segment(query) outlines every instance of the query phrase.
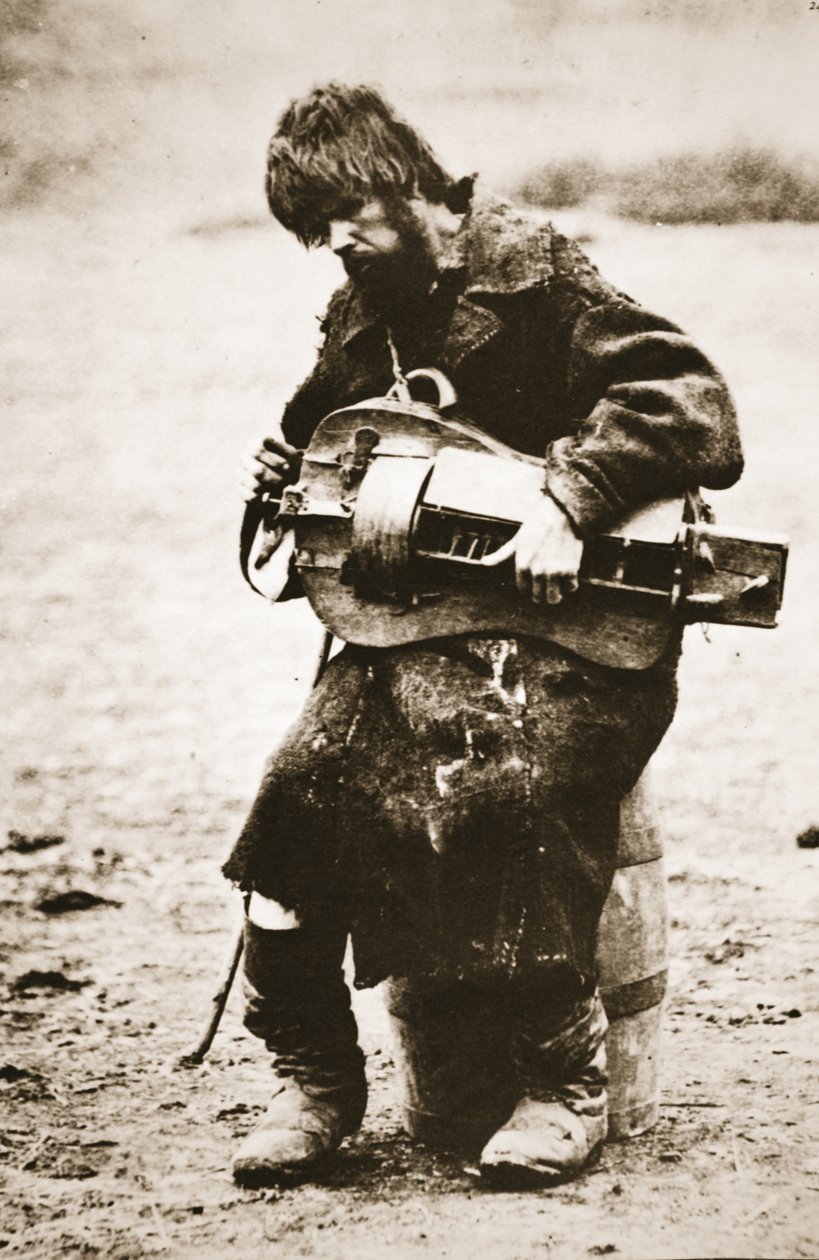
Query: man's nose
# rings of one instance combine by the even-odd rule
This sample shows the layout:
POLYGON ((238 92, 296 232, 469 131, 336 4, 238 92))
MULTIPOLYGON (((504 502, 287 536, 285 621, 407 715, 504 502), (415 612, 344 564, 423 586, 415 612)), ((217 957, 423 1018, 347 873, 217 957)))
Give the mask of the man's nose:
POLYGON ((337 254, 341 254, 355 244, 354 227, 352 221, 340 220, 331 220, 329 224, 327 242, 330 249, 337 254))

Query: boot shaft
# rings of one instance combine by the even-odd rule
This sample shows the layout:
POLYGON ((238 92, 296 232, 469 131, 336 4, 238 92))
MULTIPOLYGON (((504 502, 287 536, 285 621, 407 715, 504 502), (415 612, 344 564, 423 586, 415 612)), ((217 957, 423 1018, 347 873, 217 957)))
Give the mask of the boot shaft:
POLYGON ((277 1076, 295 1080, 304 1092, 314 1097, 337 1097, 345 1110, 363 1112, 362 1095, 365 1099, 364 1057, 357 1040, 358 1032, 343 971, 346 938, 343 932, 321 932, 302 928, 285 931, 271 931, 245 920, 244 1025, 263 1041, 274 1056, 277 1076))

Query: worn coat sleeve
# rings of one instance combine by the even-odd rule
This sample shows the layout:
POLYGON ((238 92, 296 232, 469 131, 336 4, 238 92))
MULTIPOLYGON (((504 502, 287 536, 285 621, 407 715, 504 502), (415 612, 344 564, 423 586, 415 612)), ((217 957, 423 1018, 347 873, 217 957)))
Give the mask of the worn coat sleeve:
POLYGON ((571 336, 568 372, 568 400, 576 431, 553 442, 547 452, 546 489, 566 511, 581 534, 604 528, 625 512, 653 499, 675 495, 690 487, 726 488, 739 477, 743 463, 734 407, 722 376, 704 354, 674 325, 624 298, 587 307, 576 319, 571 336))
POLYGON ((350 289, 348 283, 334 292, 320 326, 323 339, 314 368, 287 404, 282 417, 282 428, 287 441, 300 449, 307 446, 319 421, 332 411, 372 392, 365 388, 356 392, 359 382, 350 376, 350 365, 343 346, 344 310, 349 301, 350 289))
POLYGON ((282 430, 287 441, 298 448, 306 447, 318 422, 333 409, 335 405, 332 388, 332 381, 327 371, 326 356, 326 349, 322 348, 315 366, 311 374, 301 385, 286 406, 282 418, 282 430))

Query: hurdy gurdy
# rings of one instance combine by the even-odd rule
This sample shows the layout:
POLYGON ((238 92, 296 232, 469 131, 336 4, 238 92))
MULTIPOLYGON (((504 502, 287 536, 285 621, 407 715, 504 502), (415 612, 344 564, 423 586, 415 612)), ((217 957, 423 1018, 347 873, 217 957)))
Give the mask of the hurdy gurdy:
POLYGON ((297 482, 285 487, 277 504, 264 504, 266 542, 257 540, 254 555, 276 553, 276 589, 262 592, 275 599, 294 570, 318 618, 338 639, 381 648, 458 634, 527 635, 549 639, 589 660, 613 667, 644 669, 658 659, 682 624, 696 621, 773 628, 782 599, 788 544, 782 536, 761 537, 742 532, 725 533, 696 517, 692 495, 648 504, 584 543, 579 588, 555 606, 523 600, 516 589, 512 560, 494 568, 485 562, 512 537, 543 493, 544 461, 514 450, 465 421, 444 414, 456 400, 450 383, 436 369, 409 373, 407 380, 427 378, 439 388, 438 405, 413 400, 408 388, 337 410, 321 420, 302 458, 297 482))

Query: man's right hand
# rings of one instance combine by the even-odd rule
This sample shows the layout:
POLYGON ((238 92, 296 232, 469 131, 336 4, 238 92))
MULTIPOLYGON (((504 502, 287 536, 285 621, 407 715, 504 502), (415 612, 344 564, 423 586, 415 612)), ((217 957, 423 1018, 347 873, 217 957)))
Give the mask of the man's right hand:
POLYGON ((240 465, 239 486, 244 500, 248 502, 267 493, 277 497, 283 485, 293 480, 294 460, 300 453, 296 448, 290 445, 280 436, 271 436, 263 439, 261 446, 248 452, 243 458, 240 465))

